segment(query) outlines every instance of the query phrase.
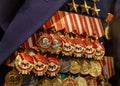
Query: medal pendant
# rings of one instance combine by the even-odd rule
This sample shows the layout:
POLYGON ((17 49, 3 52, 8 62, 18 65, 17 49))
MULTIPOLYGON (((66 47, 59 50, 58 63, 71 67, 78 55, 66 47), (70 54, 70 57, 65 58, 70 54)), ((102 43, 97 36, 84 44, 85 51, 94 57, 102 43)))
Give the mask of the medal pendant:
POLYGON ((78 86, 78 85, 75 79, 69 76, 70 77, 65 78, 63 81, 63 86, 78 86))
POLYGON ((81 68, 80 64, 79 64, 78 60, 71 60, 71 62, 70 73, 74 74, 78 74, 80 72, 81 68))
POLYGON ((43 76, 46 72, 48 68, 48 63, 49 63, 45 58, 45 57, 39 54, 36 54, 34 57, 34 63, 33 72, 38 76, 43 76))
POLYGON ((52 86, 51 81, 51 80, 45 77, 45 78, 40 79, 37 85, 38 86, 52 86))
POLYGON ((63 49, 61 48, 62 44, 62 40, 60 36, 56 35, 53 35, 52 33, 52 43, 50 48, 49 51, 51 54, 59 54, 59 52, 63 49))
POLYGON ((25 74, 29 74, 33 68, 33 64, 34 64, 32 56, 31 57, 28 53, 24 52, 23 53, 19 53, 19 54, 16 58, 15 60, 16 68, 20 73, 25 74))
POLYGON ((56 58, 52 57, 48 57, 49 62, 48 67, 47 74, 51 77, 56 76, 58 73, 60 69, 60 60, 56 58))
POLYGON ((80 73, 84 75, 85 75, 89 74, 91 66, 89 62, 90 61, 85 60, 81 60, 81 69, 80 73))
POLYGON ((6 86, 21 86, 23 81, 22 75, 16 70, 13 68, 13 70, 7 73, 6 77, 5 75, 5 80, 6 86))
POLYGON ((52 81, 52 86, 63 86, 63 81, 60 76, 55 77, 57 78, 52 79, 52 80, 51 83, 52 81))
POLYGON ((50 47, 52 42, 52 38, 49 34, 45 33, 43 34, 41 35, 43 36, 41 36, 36 40, 36 44, 41 52, 43 53, 48 52, 48 50, 50 47))
POLYGON ((79 75, 77 75, 79 76, 75 78, 75 79, 78 84, 78 86, 88 86, 87 83, 86 79, 82 77, 79 75))
POLYGON ((102 69, 102 68, 99 62, 97 61, 95 61, 91 60, 90 62, 91 66, 90 73, 91 76, 96 77, 100 75, 101 75, 102 69))

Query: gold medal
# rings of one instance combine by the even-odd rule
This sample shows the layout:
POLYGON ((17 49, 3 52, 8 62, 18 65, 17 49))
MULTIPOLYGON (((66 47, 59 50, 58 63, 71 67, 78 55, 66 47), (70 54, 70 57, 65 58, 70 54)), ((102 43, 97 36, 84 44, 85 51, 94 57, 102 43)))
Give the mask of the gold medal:
POLYGON ((89 74, 91 66, 92 65, 88 62, 90 61, 85 60, 81 60, 81 68, 80 73, 84 75, 85 75, 89 74))
POLYGON ((52 86, 63 86, 63 81, 60 76, 55 77, 57 78, 52 79, 52 80, 51 83, 52 81, 52 86))
POLYGON ((15 60, 16 68, 20 73, 25 74, 29 74, 33 68, 34 60, 33 62, 33 57, 31 56, 26 52, 21 52, 23 53, 19 53, 15 60))
POLYGON ((94 41, 94 45, 96 49, 96 50, 95 54, 94 59, 99 60, 101 60, 103 57, 105 53, 105 49, 103 45, 104 44, 99 43, 101 42, 96 41, 95 43, 94 41))
POLYGON ((51 80, 45 77, 46 78, 40 79, 40 80, 37 85, 38 86, 52 86, 51 81, 51 80))
POLYGON ((94 60, 90 61, 91 66, 90 73, 91 76, 96 77, 100 75, 101 75, 102 69, 100 63, 97 61, 92 61, 94 60))
POLYGON ((79 64, 78 60, 72 60, 71 63, 70 71, 72 74, 76 74, 80 72, 81 68, 80 64, 79 64))
POLYGON ((77 80, 78 86, 87 86, 87 81, 85 80, 86 79, 80 76, 79 76, 75 78, 76 82, 77 80))
POLYGON ((43 76, 46 72, 48 68, 48 63, 49 63, 45 57, 39 54, 36 54, 34 57, 34 64, 33 71, 36 75, 41 76, 43 76))
POLYGON ((66 55, 64 56, 69 56, 73 54, 75 48, 74 45, 73 40, 67 37, 62 37, 63 44, 62 47, 62 52, 63 56, 66 55))
POLYGON ((52 57, 48 57, 49 64, 48 65, 48 69, 46 73, 50 76, 52 77, 57 75, 60 69, 60 60, 57 58, 52 57))
POLYGON ((19 72, 17 70, 13 69, 12 71, 8 72, 6 76, 5 75, 5 80, 6 86, 21 86, 22 84, 23 79, 21 74, 19 74, 19 72))
POLYGON ((65 78, 63 81, 63 86, 78 86, 76 80, 73 78, 69 76, 70 77, 65 78))
POLYGON ((83 43, 82 38, 74 38, 74 43, 75 43, 74 45, 75 49, 73 54, 74 54, 75 57, 82 57, 85 51, 85 46, 86 48, 84 41, 83 43))
POLYGON ((93 58, 95 54, 96 50, 94 46, 93 42, 92 42, 89 40, 84 40, 85 44, 86 44, 86 48, 84 53, 86 58, 93 58))

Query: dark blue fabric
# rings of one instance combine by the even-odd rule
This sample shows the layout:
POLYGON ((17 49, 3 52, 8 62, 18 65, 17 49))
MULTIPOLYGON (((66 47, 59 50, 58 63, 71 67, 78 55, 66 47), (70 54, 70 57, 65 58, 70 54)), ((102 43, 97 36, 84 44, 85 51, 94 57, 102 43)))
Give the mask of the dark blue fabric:
POLYGON ((118 0, 116 1, 115 10, 115 15, 117 19, 120 15, 120 0, 118 0))
POLYGON ((2 64, 7 58, 9 56, 29 37, 41 27, 55 12, 67 1, 65 0, 51 0, 47 2, 44 0, 26 0, 21 8, 9 26, 4 35, 2 38, 1 42, 0 43, 0 64, 2 64))
POLYGON ((22 3, 25 1, 23 0, 0 0, 0 27, 5 31, 8 27, 10 23, 16 14, 19 9, 22 5, 22 3))

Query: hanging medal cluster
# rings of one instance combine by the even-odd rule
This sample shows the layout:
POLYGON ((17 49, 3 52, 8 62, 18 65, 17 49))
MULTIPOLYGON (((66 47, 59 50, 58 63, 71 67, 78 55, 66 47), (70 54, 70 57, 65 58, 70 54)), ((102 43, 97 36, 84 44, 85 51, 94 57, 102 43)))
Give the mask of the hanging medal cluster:
MULTIPOLYGON (((84 79, 86 78, 82 76, 88 76, 92 78, 92 80, 96 81, 95 77, 96 78, 101 75, 102 69, 100 63, 97 61, 103 59, 105 52, 104 46, 99 42, 97 38, 89 37, 85 35, 81 35, 72 33, 70 32, 66 32, 64 29, 57 31, 53 28, 48 29, 42 28, 42 32, 37 38, 35 42, 35 46, 31 48, 19 50, 17 52, 17 56, 15 60, 16 68, 21 74, 25 75, 34 73, 36 77, 37 76, 41 76, 56 77, 56 81, 58 79, 63 80, 59 77, 57 77, 60 73, 69 73, 70 75, 62 81, 62 85, 65 84, 65 86, 69 83, 69 84, 73 84, 73 86, 78 86, 82 83, 79 82, 82 80, 84 81, 84 86, 87 86, 87 79, 84 79), (77 75, 75 74, 80 74, 75 78, 73 78, 72 75, 77 75)), ((50 81, 47 77, 42 80, 42 81, 46 80, 50 81)))
POLYGON ((80 36, 76 34, 69 33, 65 33, 57 32, 50 34, 52 33, 48 33, 44 32, 46 33, 42 32, 44 33, 40 36, 39 37, 36 41, 36 44, 39 50, 42 54, 48 53, 57 55, 58 57, 59 55, 70 57, 86 58, 92 58, 96 60, 101 60, 103 57, 105 53, 105 49, 102 43, 101 43, 96 39, 91 38, 93 37, 89 37, 87 36, 85 37, 81 35, 80 36))
POLYGON ((22 52, 18 52, 18 54, 15 60, 16 68, 21 74, 30 74, 31 72, 38 76, 42 76, 48 74, 46 75, 53 77, 51 76, 56 76, 58 73, 60 69, 60 62, 58 58, 50 57, 50 56, 46 58, 46 57, 38 53, 32 52, 36 50, 32 49, 30 49, 30 50, 22 52))
MULTIPOLYGON (((40 29, 40 30, 31 36, 21 47, 21 49, 18 49, 15 54, 16 55, 15 62, 15 66, 19 73, 20 74, 26 75, 30 75, 35 74, 33 75, 41 77, 45 77, 38 82, 38 86, 89 86, 96 86, 97 80, 96 82, 96 78, 100 76, 102 71, 102 68, 98 60, 102 60, 105 53, 105 49, 102 43, 100 41, 99 43, 99 38, 103 36, 104 34, 103 30, 102 25, 99 19, 92 17, 81 15, 74 13, 62 11, 57 11, 51 18, 51 19, 46 22, 40 29), (63 74, 61 73, 69 74, 67 75, 69 76, 64 79, 62 79, 59 75, 59 74, 63 74), (52 80, 49 79, 52 78, 52 80)), ((97 9, 96 4, 97 0, 93 0, 94 5, 90 8, 91 7, 87 6, 86 0, 84 0, 84 4, 80 5, 82 13, 86 13, 89 14, 89 10, 93 11, 92 12, 92 16, 98 16, 99 9, 97 9)), ((77 5, 74 0, 72 0, 72 2, 67 4, 70 6, 70 11, 74 11, 77 12, 77 8, 79 7, 78 3, 77 5)))

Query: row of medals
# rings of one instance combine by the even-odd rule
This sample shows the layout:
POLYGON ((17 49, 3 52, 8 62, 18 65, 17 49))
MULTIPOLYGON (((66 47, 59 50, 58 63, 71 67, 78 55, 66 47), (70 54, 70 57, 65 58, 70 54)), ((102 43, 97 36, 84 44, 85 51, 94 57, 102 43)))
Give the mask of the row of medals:
MULTIPOLYGON (((35 74, 35 76, 44 77, 43 79, 40 79, 36 85, 37 86, 68 86, 97 86, 92 84, 96 84, 94 83, 89 83, 89 80, 91 80, 91 82, 95 81, 96 78, 101 75, 102 68, 98 61, 93 60, 77 59, 70 59, 65 60, 63 59, 59 60, 58 58, 53 58, 51 57, 52 60, 56 59, 58 60, 59 64, 54 63, 54 61, 52 61, 46 64, 41 62, 36 63, 32 65, 31 63, 26 60, 22 61, 20 62, 22 63, 17 62, 19 63, 16 62, 16 68, 15 68, 7 74, 5 79, 6 83, 7 86, 21 86, 21 85, 23 81, 23 75, 30 74, 35 74), (77 77, 73 78, 74 77, 68 76, 67 78, 63 79, 58 75, 61 73, 69 73, 71 75, 77 75, 77 77), (88 78, 88 82, 86 78, 82 77, 83 76, 88 76, 92 78, 88 78), (52 77, 53 77, 51 81, 50 78, 52 77), (69 61, 70 63, 67 62, 69 61), (31 68, 32 66, 32 70, 31 68), (25 65, 22 65, 23 64, 25 65), (89 84, 91 85, 88 85, 89 84)), ((17 60, 18 58, 20 56, 17 56, 17 60)))
MULTIPOLYGON (((62 79, 60 75, 57 75, 57 76, 53 78, 49 78, 45 76, 40 79, 39 79, 35 77, 32 79, 31 78, 32 82, 31 80, 28 84, 29 85, 23 84, 23 82, 26 83, 28 82, 23 81, 26 80, 22 77, 24 76, 20 74, 17 70, 13 69, 13 70, 9 72, 6 76, 5 82, 6 80, 6 86, 98 86, 97 83, 98 85, 96 78, 97 80, 97 78, 89 76, 84 76, 84 77, 80 75, 79 75, 76 77, 75 78, 69 75, 69 76, 63 79, 62 79), (8 76, 8 74, 10 75, 12 76, 8 76)), ((105 85, 100 85, 103 86, 105 85)))
POLYGON ((39 81, 41 82, 37 84, 39 85, 37 86, 56 86, 54 85, 63 86, 88 86, 87 82, 86 81, 83 77, 79 76, 76 78, 75 79, 70 76, 68 77, 63 80, 59 77, 57 77, 58 76, 58 73, 66 73, 70 72, 70 74, 76 74, 89 75, 93 77, 97 77, 101 75, 102 68, 101 67, 101 66, 97 60, 101 60, 104 55, 105 51, 103 46, 100 42, 96 41, 91 41, 80 36, 75 37, 73 36, 71 37, 67 35, 43 33, 38 38, 36 41, 36 44, 37 48, 33 49, 35 48, 30 49, 20 50, 17 51, 17 55, 15 59, 15 68, 7 74, 5 79, 6 83, 7 86, 21 86, 23 79, 21 74, 25 75, 28 74, 34 73, 36 77, 37 76, 45 76, 54 77, 56 76, 52 81, 52 84, 48 78, 45 78, 39 81), (74 57, 79 57, 77 58, 72 58, 74 57))
POLYGON ((38 38, 36 41, 36 45, 42 54, 43 53, 48 53, 58 55, 66 56, 71 57, 69 56, 78 57, 92 58, 96 60, 100 60, 104 58, 103 57, 105 53, 105 49, 102 43, 100 43, 98 39, 93 37, 90 37, 86 36, 86 37, 83 35, 77 35, 71 34, 73 33, 68 34, 61 32, 63 33, 57 32, 59 33, 50 34, 52 33, 44 33, 39 37, 38 38))

